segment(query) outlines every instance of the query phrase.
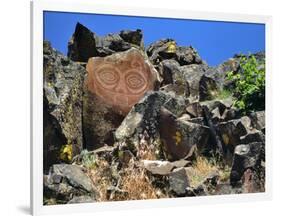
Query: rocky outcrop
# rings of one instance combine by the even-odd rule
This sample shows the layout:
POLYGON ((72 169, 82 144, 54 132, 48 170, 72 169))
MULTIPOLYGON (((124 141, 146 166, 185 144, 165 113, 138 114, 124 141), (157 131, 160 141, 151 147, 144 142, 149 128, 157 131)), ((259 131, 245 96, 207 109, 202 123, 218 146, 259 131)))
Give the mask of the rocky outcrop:
POLYGON ((171 174, 170 172, 169 179, 170 189, 174 192, 179 196, 184 195, 186 192, 186 188, 189 187, 189 181, 188 177, 184 168, 176 168, 171 174))
POLYGON ((44 193, 47 199, 57 199, 56 203, 71 203, 85 201, 86 196, 88 202, 90 199, 93 203, 95 201, 97 194, 95 190, 89 177, 84 173, 80 167, 76 165, 62 164, 54 164, 50 169, 49 174, 44 177, 44 193))
POLYGON ((113 54, 113 53, 120 52, 128 50, 133 47, 137 47, 139 49, 143 49, 142 31, 138 29, 136 31, 132 31, 126 30, 119 33, 113 34, 109 34, 103 37, 97 35, 81 24, 77 23, 75 30, 68 44, 68 56, 71 60, 81 62, 87 62, 90 57, 94 57, 98 56, 102 57, 113 54))
POLYGON ((157 64, 163 60, 168 59, 175 59, 181 65, 197 64, 201 64, 202 60, 195 49, 192 47, 187 47, 177 46, 176 42, 172 39, 163 39, 151 44, 146 50, 149 57, 151 61, 155 64, 157 64))
POLYGON ((44 167, 46 171, 50 165, 63 160, 67 161, 82 150, 83 146, 82 119, 82 90, 84 78, 86 71, 81 65, 72 61, 71 60, 52 48, 49 42, 44 42, 44 58, 43 75, 44 79, 43 84, 43 99, 44 131, 44 135, 43 139, 44 145, 44 167), (64 147, 68 149, 68 151, 63 151, 64 147))
POLYGON ((233 164, 232 165, 230 177, 230 181, 232 185, 236 185, 243 177, 243 182, 246 189, 251 191, 249 184, 253 185, 252 186, 260 184, 259 189, 262 189, 261 184, 264 184, 265 170, 263 165, 265 158, 265 152, 264 143, 260 142, 254 142, 247 144, 243 144, 236 146, 234 154, 233 164))
POLYGON ((105 144, 112 145, 114 142, 114 138, 113 134, 116 128, 120 125, 123 120, 125 115, 129 112, 133 105, 139 101, 147 91, 153 90, 156 88, 158 80, 158 76, 157 72, 150 63, 146 60, 144 55, 138 50, 134 48, 124 52, 120 52, 106 57, 98 57, 90 58, 87 67, 88 74, 85 81, 83 101, 83 124, 84 138, 86 149, 91 150, 102 146, 105 144))
POLYGON ((160 131, 160 135, 163 147, 166 153, 166 157, 170 160, 176 160, 191 157, 196 149, 203 150, 206 146, 208 141, 209 135, 209 128, 205 126, 176 118, 173 114, 166 109, 162 107, 160 115, 160 123, 159 127, 160 131))
MULTIPOLYGON (((125 30, 100 37, 78 22, 68 46, 68 58, 52 48, 48 42, 44 42, 44 87, 43 91, 44 113, 44 204, 64 204, 137 199, 143 199, 259 192, 264 191, 265 181, 265 112, 262 107, 253 111, 240 109, 236 102, 238 97, 231 92, 235 87, 235 81, 226 78, 229 71, 242 74, 240 62, 241 56, 237 55, 217 66, 211 67, 203 61, 196 50, 190 46, 180 46, 172 39, 163 39, 153 43, 145 49, 142 30, 125 30)), ((254 54, 260 67, 264 67, 264 52, 254 54)))

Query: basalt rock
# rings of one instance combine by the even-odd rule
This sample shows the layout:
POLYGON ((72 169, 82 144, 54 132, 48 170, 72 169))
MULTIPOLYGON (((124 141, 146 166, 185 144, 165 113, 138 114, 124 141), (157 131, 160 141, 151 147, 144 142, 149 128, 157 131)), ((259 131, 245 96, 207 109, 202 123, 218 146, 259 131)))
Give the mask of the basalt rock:
POLYGON ((164 108, 161 108, 159 130, 160 128, 160 135, 163 147, 168 159, 171 160, 176 160, 189 157, 193 154, 195 149, 203 150, 206 146, 208 142, 209 134, 209 128, 205 126, 176 118, 171 112, 164 108))
POLYGON ((155 91, 151 92, 148 92, 138 103, 134 105, 130 112, 127 115, 121 124, 117 129, 115 133, 115 137, 117 141, 127 140, 129 139, 134 141, 132 142, 139 142, 139 136, 143 134, 146 131, 149 137, 155 140, 159 140, 159 120, 161 107, 165 107, 170 110, 174 113, 180 113, 184 111, 185 104, 181 104, 178 99, 173 97, 169 94, 159 91, 155 91))
POLYGON ((189 97, 190 93, 189 83, 186 81, 184 75, 180 69, 180 66, 178 62, 172 59, 168 60, 164 60, 160 63, 158 67, 159 72, 163 79, 162 84, 161 82, 162 88, 160 89, 168 92, 171 91, 175 92, 176 95, 180 96, 189 97))
POLYGON ((154 64, 159 64, 162 60, 167 59, 171 59, 175 58, 176 54, 176 42, 172 39, 164 39, 162 40, 156 41, 156 42, 151 44, 146 50, 147 54, 149 57, 150 61, 154 64))
POLYGON ((231 184, 234 185, 238 183, 241 179, 244 173, 247 169, 249 169, 253 170, 253 172, 259 173, 257 176, 261 176, 262 175, 258 175, 262 172, 262 166, 261 168, 262 161, 265 157, 264 156, 264 143, 260 142, 253 142, 253 143, 237 145, 235 149, 233 162, 231 171, 230 180, 231 184))
POLYGON ((257 112, 251 113, 250 116, 252 122, 252 126, 258 130, 264 131, 265 129, 265 111, 259 111, 257 112))
POLYGON ((66 203, 70 202, 73 203, 72 196, 90 196, 92 201, 96 199, 98 195, 93 186, 90 178, 84 173, 80 167, 76 165, 62 164, 56 164, 51 167, 48 175, 44 179, 44 192, 45 198, 51 199, 52 198, 57 200, 57 203, 66 203))
MULTIPOLYGON (((190 96, 192 100, 197 100, 199 99, 200 85, 200 81, 202 77, 205 73, 206 69, 208 68, 207 65, 203 64, 192 64, 188 65, 185 65, 180 67, 181 73, 183 74, 184 80, 184 81, 188 83, 190 96)), ((207 90, 208 92, 208 89, 207 90)))
POLYGON ((143 167, 147 170, 153 174, 162 175, 167 175, 171 173, 174 168, 180 168, 184 167, 189 164, 189 161, 184 160, 180 160, 172 162, 168 161, 157 161, 147 160, 143 160, 142 163, 143 167))
POLYGON ((125 52, 121 52, 105 57, 98 57, 90 58, 87 67, 88 74, 86 79, 83 100, 83 125, 85 145, 88 150, 91 150, 100 147, 105 144, 112 145, 114 142, 114 130, 119 127, 125 116, 130 110, 144 95, 147 91, 154 90, 157 84, 158 80, 157 72, 145 58, 139 50, 133 48, 125 52))
POLYGON ((181 65, 198 64, 202 64, 203 62, 197 51, 193 47, 189 46, 190 47, 178 47, 176 51, 176 59, 179 63, 181 65))
POLYGON ((219 88, 215 80, 205 75, 203 75, 200 80, 199 83, 199 99, 200 101, 209 100, 217 97, 219 93, 219 88))
POLYGON ((217 130, 220 135, 221 138, 224 145, 224 148, 232 154, 233 154, 235 146, 241 144, 241 137, 246 135, 251 129, 251 123, 250 119, 246 116, 245 116, 240 119, 232 120, 225 122, 219 123, 217 126, 217 130))
POLYGON ((140 50, 143 50, 143 45, 142 32, 138 29, 135 31, 124 30, 118 33, 113 34, 109 34, 103 37, 97 35, 81 24, 77 23, 75 30, 72 37, 68 43, 68 57, 74 61, 87 62, 90 57, 94 57, 98 56, 102 57, 113 54, 117 52, 120 52, 128 50, 134 47, 140 50))
POLYGON ((90 58, 87 65, 88 76, 86 82, 88 90, 100 100, 110 106, 119 113, 124 115, 128 113, 132 106, 140 100, 147 91, 154 90, 157 80, 157 72, 149 62, 145 58, 141 52, 133 48, 125 52, 120 52, 104 58, 98 57, 90 58))
POLYGON ((67 158, 71 158, 80 152, 83 146, 82 123, 82 105, 83 83, 86 70, 81 65, 71 61, 60 53, 54 50, 48 42, 44 42, 43 88, 43 126, 44 134, 43 138, 44 152, 44 169, 47 170, 49 166, 60 161, 64 155, 61 155, 61 149, 66 145, 70 150, 68 153, 67 158))
POLYGON ((185 194, 186 192, 186 188, 189 187, 190 183, 189 184, 189 179, 184 168, 178 168, 173 171, 173 172, 169 174, 169 182, 170 188, 174 193, 175 191, 176 195, 181 196, 185 194))
POLYGON ((199 64, 201 64, 202 60, 195 49, 191 46, 187 47, 178 46, 174 40, 169 38, 167 39, 163 39, 151 44, 147 49, 147 53, 150 59, 153 63, 154 64, 158 64, 162 61, 166 59, 173 59, 177 61, 180 65, 199 64))

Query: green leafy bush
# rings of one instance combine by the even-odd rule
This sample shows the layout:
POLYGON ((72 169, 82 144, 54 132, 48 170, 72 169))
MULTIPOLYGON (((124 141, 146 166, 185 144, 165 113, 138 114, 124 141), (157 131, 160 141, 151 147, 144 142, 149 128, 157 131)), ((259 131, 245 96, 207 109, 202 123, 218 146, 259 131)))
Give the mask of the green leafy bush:
POLYGON ((233 94, 235 98, 236 96, 235 106, 243 111, 243 112, 247 112, 259 110, 265 110, 265 62, 257 62, 256 58, 252 55, 249 56, 242 56, 240 59, 240 70, 236 73, 232 71, 227 73, 227 79, 234 82, 234 90, 233 94))

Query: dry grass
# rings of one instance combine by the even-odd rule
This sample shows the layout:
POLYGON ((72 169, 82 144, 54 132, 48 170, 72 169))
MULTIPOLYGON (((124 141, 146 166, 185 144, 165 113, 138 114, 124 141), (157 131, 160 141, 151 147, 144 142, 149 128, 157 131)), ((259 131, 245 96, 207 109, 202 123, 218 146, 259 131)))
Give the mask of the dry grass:
POLYGON ((215 160, 214 159, 210 159, 208 160, 207 158, 200 156, 198 156, 195 162, 192 167, 193 169, 193 175, 190 175, 190 182, 191 186, 195 187, 199 185, 209 174, 213 172, 217 172, 219 175, 219 180, 224 182, 228 180, 230 175, 230 168, 226 166, 222 168, 219 163, 215 160))
POLYGON ((160 197, 164 195, 163 194, 153 186, 146 174, 144 170, 139 168, 135 168, 137 169, 127 169, 123 175, 122 177, 122 181, 121 186, 123 190, 127 192, 126 196, 122 195, 117 197, 117 200, 134 200, 151 199, 155 199, 160 197))
POLYGON ((110 168, 110 164, 106 161, 102 159, 97 159, 96 162, 97 166, 93 168, 88 168, 88 173, 93 183, 99 193, 99 197, 97 201, 116 201, 131 200, 154 199, 168 197, 162 193, 161 190, 154 187, 146 173, 146 171, 142 168, 134 167, 134 160, 130 161, 129 166, 123 170, 120 174, 120 181, 117 188, 124 192, 118 193, 118 192, 111 196, 108 194, 108 190, 112 185, 112 172, 110 168))
POLYGON ((111 184, 111 175, 110 164, 108 164, 108 162, 102 159, 98 159, 96 163, 97 163, 97 167, 88 169, 88 175, 91 179, 94 185, 99 193, 98 201, 106 201, 108 200, 107 195, 107 190, 108 188, 111 184))
POLYGON ((190 177, 190 182, 191 186, 195 187, 199 185, 210 173, 218 170, 218 166, 212 161, 207 160, 205 157, 199 156, 198 156, 193 166, 192 167, 194 171, 192 176, 191 174, 190 177))
POLYGON ((146 139, 144 134, 140 141, 138 145, 136 146, 137 150, 137 156, 139 159, 146 160, 155 160, 157 159, 155 146, 152 144, 146 139))

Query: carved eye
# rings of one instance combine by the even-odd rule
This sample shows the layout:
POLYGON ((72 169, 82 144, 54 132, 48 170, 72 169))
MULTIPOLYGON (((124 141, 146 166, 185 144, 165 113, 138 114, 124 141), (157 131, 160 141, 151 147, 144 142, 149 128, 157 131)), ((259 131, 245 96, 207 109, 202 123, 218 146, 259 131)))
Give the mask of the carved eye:
POLYGON ((103 69, 99 71, 98 70, 97 77, 98 79, 102 84, 107 85, 113 85, 117 83, 119 79, 119 77, 117 73, 113 70, 110 68, 105 68, 103 69))
POLYGON ((144 89, 142 88, 146 86, 146 82, 145 80, 140 74, 135 72, 130 72, 132 73, 127 74, 126 78, 126 82, 129 88, 134 91, 138 91, 144 89))

